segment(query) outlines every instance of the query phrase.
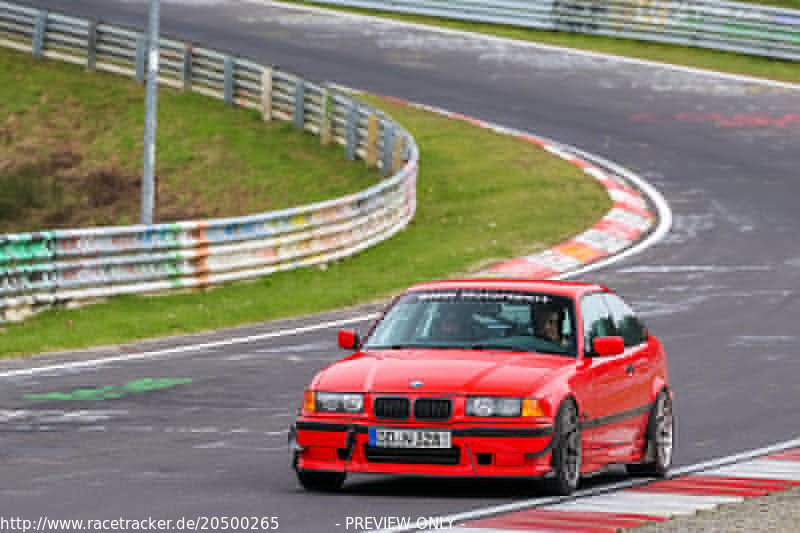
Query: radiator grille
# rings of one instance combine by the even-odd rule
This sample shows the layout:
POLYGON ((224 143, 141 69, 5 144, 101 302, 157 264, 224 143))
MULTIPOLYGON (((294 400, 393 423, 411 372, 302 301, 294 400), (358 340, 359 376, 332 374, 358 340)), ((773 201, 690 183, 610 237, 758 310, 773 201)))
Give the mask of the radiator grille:
POLYGON ((414 404, 414 418, 418 420, 442 421, 450 419, 452 412, 452 400, 441 398, 418 398, 414 404))
POLYGON ((380 419, 395 420, 405 420, 409 418, 410 414, 410 402, 408 398, 396 397, 375 398, 373 409, 375 417, 380 419))

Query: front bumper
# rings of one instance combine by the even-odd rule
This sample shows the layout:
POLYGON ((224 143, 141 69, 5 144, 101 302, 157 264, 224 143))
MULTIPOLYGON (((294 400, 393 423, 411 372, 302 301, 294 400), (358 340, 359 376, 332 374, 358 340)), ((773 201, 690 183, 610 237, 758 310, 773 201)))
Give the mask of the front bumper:
POLYGON ((552 426, 495 427, 418 425, 412 426, 381 423, 353 423, 325 422, 299 419, 290 429, 289 435, 294 467, 300 470, 322 470, 326 471, 454 476, 543 476, 550 470, 552 426), (369 445, 369 428, 385 427, 424 430, 451 431, 453 447, 446 449, 378 448, 369 445))

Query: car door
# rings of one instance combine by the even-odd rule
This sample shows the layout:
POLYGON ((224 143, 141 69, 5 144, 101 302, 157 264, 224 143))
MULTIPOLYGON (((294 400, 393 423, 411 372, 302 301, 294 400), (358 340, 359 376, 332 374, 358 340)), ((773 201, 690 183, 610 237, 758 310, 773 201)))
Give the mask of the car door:
POLYGON ((603 357, 595 355, 592 348, 594 339, 598 337, 615 336, 619 334, 614 316, 606 298, 608 293, 598 292, 585 295, 581 301, 582 325, 584 337, 584 362, 581 368, 582 379, 587 385, 588 393, 583 401, 581 419, 584 436, 584 443, 587 449, 598 449, 615 447, 632 441, 634 437, 634 428, 629 418, 636 408, 640 406, 639 392, 630 372, 636 358, 635 350, 626 348, 622 355, 603 357))
POLYGON ((652 356, 646 333, 642 325, 631 308, 618 296, 612 293, 606 293, 604 297, 611 313, 617 335, 622 336, 625 344, 624 358, 628 377, 627 382, 627 387, 633 406, 627 417, 621 421, 622 431, 629 436, 627 442, 643 437, 650 408, 651 384, 654 378, 656 370, 655 360, 652 356))

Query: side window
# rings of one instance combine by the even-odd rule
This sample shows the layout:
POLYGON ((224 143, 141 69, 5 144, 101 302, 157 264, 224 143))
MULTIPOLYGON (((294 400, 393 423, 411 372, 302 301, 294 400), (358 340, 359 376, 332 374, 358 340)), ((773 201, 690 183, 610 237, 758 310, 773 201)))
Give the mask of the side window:
POLYGON ((506 303, 502 306, 502 310, 497 315, 498 318, 518 324, 530 327, 531 321, 531 306, 528 304, 518 304, 506 303))
POLYGON ((565 338, 569 338, 569 336, 573 334, 573 330, 571 322, 571 318, 570 313, 565 313, 564 320, 562 326, 562 334, 565 338))
POLYGON ((634 346, 642 343, 645 339, 643 327, 633 311, 622 299, 615 295, 610 293, 606 293, 605 298, 612 315, 618 335, 622 336, 626 347, 634 346))
POLYGON ((584 341, 584 349, 587 354, 593 352, 593 340, 598 337, 612 336, 616 334, 614 324, 602 293, 595 293, 584 296, 581 301, 584 341))

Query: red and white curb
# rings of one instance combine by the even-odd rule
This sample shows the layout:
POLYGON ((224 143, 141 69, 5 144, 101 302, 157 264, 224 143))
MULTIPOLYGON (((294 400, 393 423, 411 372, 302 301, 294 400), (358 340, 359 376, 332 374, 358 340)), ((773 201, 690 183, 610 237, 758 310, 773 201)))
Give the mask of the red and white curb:
MULTIPOLYGON (((557 143, 520 131, 493 124, 457 113, 384 95, 377 95, 388 101, 434 113, 456 120, 461 120, 496 133, 511 135, 540 146, 552 154, 578 166, 586 173, 599 181, 606 189, 613 202, 613 207, 602 219, 591 228, 567 241, 538 253, 509 260, 494 266, 480 274, 501 277, 540 278, 560 277, 603 259, 610 258, 629 248, 651 230, 656 222, 660 223, 659 233, 663 235, 669 227, 671 216, 662 216, 662 221, 653 213, 645 196, 635 189, 616 172, 612 172, 598 165, 588 162, 587 158, 579 156, 572 150, 557 143)), ((661 213, 669 208, 660 196, 651 189, 649 197, 652 202, 661 203, 661 213)), ((336 85, 339 89, 357 93, 361 91, 336 85)))
POLYGON ((518 533, 522 531, 530 533, 549 532, 598 533, 614 533, 622 529, 638 527, 649 522, 663 522, 678 516, 694 515, 697 511, 711 511, 720 505, 741 503, 744 499, 763 496, 800 486, 800 448, 752 460, 658 481, 613 492, 605 493, 459 524, 448 531, 452 533, 518 533))
POLYGON ((519 277, 548 278, 575 270, 585 265, 616 254, 634 244, 653 225, 655 218, 643 196, 620 179, 610 173, 542 140, 527 136, 521 138, 541 145, 546 150, 582 168, 585 172, 599 181, 606 189, 614 204, 612 209, 595 225, 579 235, 567 241, 542 252, 504 262, 491 268, 490 273, 497 275, 519 277))

